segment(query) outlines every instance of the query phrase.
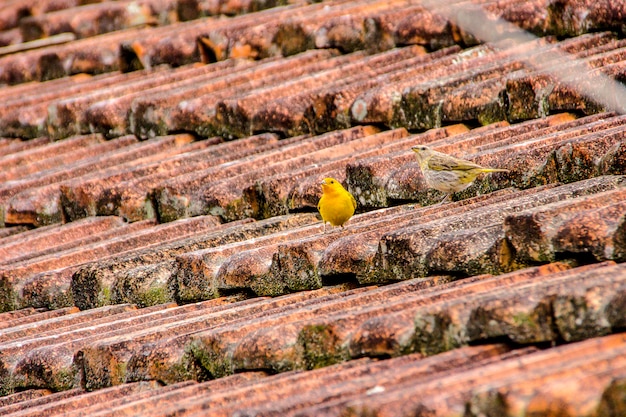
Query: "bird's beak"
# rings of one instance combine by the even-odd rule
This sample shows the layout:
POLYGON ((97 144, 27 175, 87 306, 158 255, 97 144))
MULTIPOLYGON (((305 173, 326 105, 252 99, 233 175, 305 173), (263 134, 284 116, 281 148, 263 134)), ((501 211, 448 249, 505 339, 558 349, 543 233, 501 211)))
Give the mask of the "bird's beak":
POLYGON ((322 180, 320 184, 322 185, 326 185, 326 180, 324 180, 326 179, 322 180))
POLYGON ((413 147, 410 149, 414 152, 419 153, 419 149, 417 147, 413 147))

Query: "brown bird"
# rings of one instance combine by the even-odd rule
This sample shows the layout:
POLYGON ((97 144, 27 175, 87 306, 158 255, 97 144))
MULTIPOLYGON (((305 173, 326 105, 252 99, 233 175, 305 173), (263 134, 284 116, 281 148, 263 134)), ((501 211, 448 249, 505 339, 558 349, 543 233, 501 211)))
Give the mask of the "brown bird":
POLYGON ((447 200, 452 193, 464 190, 472 184, 480 173, 501 172, 510 172, 506 169, 490 168, 481 166, 472 162, 454 157, 441 152, 436 151, 424 145, 418 145, 411 148, 416 154, 417 160, 421 169, 428 186, 442 192, 446 193, 445 197, 439 204, 447 200))

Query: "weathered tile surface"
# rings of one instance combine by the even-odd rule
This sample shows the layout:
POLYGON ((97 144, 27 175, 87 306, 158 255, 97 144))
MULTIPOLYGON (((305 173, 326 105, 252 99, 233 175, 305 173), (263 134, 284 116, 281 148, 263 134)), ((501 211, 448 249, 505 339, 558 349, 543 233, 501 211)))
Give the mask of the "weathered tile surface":
POLYGON ((614 103, 597 99, 611 78, 625 79, 624 1, 485 0, 471 5, 488 11, 487 27, 500 17, 537 36, 513 47, 511 41, 484 43, 447 9, 448 3, 370 0, 280 1, 151 0, 104 2, 6 0, 0 8, 0 368, 0 414, 13 416, 244 415, 387 416, 624 415, 626 233, 624 116, 614 103), (440 192, 428 189, 410 148, 419 143, 477 163, 511 170, 482 176, 442 205, 440 192), (344 227, 324 231, 316 210, 322 177, 334 176, 357 198, 357 212, 344 227))

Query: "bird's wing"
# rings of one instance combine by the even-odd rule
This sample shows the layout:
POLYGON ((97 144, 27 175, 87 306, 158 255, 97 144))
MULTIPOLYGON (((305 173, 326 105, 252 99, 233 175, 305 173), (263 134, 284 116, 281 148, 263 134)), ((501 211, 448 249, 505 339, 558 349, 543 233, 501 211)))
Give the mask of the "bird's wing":
POLYGON ((430 169, 439 171, 446 170, 470 170, 479 168, 483 168, 482 167, 469 161, 462 160, 448 155, 441 155, 435 154, 429 159, 428 164, 430 169))

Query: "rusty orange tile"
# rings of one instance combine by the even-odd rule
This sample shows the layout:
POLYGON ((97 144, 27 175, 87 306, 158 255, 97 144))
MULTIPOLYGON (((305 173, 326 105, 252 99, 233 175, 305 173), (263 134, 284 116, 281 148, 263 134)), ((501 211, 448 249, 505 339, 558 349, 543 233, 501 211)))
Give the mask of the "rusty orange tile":
POLYGON ((105 33, 137 26, 173 23, 166 17, 174 14, 174 3, 145 0, 137 3, 122 1, 114 4, 100 3, 87 4, 27 17, 20 20, 20 28, 26 41, 47 37, 61 33, 72 32, 79 38, 91 37, 105 33), (79 22, 93 21, 96 25, 84 25, 79 22))
POLYGON ((46 251, 56 251, 59 246, 69 244, 78 244, 86 236, 92 236, 106 230, 112 230, 123 225, 123 219, 116 217, 87 218, 83 221, 72 223, 64 227, 60 227, 57 225, 32 230, 10 239, 0 240, 0 256, 2 259, 2 263, 15 262, 17 258, 35 257, 46 251))

